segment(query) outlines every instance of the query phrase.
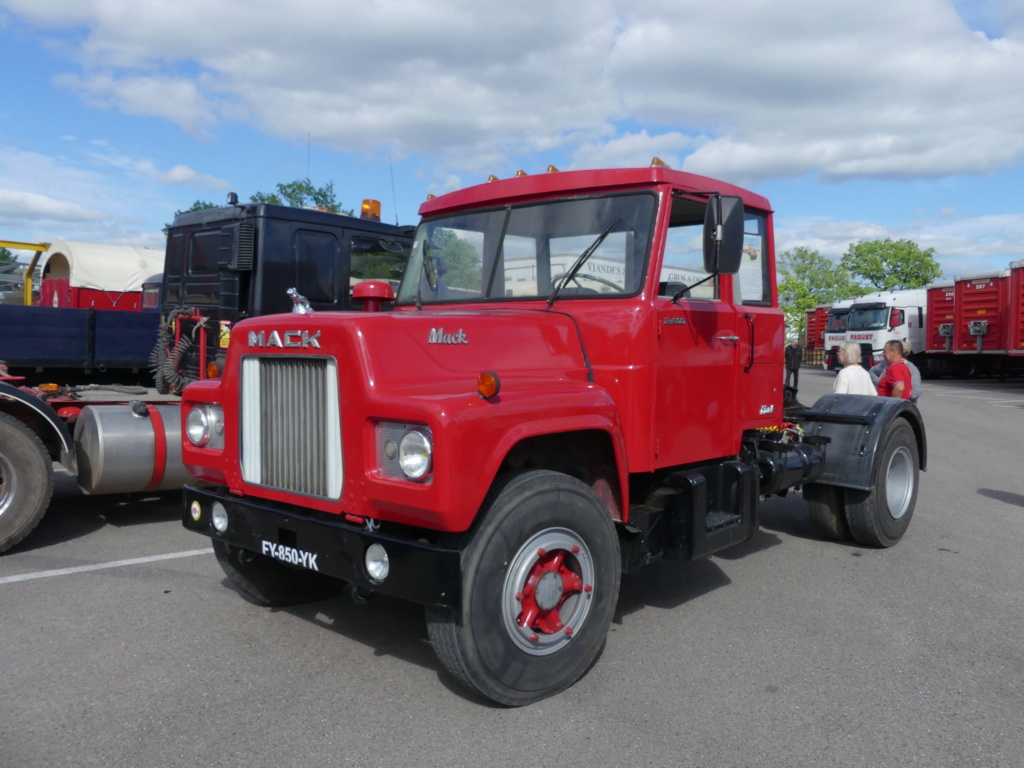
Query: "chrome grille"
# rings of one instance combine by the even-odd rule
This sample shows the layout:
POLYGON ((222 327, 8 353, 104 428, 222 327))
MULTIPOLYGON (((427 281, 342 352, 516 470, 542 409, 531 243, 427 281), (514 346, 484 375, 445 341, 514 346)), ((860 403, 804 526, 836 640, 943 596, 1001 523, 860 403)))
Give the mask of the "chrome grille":
POLYGON ((340 499, 343 474, 337 370, 336 362, 331 358, 290 356, 258 357, 251 356, 243 358, 241 376, 241 462, 243 479, 249 483, 292 492, 332 499, 340 499))

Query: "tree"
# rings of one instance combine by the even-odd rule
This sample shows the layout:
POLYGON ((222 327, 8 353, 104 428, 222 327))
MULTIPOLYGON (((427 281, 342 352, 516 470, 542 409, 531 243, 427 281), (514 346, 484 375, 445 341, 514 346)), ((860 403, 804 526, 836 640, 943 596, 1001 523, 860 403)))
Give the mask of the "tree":
MULTIPOLYGON (((277 183, 275 192, 268 193, 257 192, 250 196, 250 202, 294 207, 298 208, 313 207, 350 216, 355 214, 353 210, 341 210, 334 191, 333 180, 317 188, 307 178, 287 183, 277 183)), ((197 200, 188 209, 176 211, 175 217, 181 214, 217 207, 214 203, 197 200)), ((165 235, 169 233, 170 224, 166 224, 163 229, 165 235)))
POLYGON ((4 247, 0 247, 0 265, 8 264, 16 262, 16 259, 12 253, 9 249, 4 247))
POLYGON ((837 264, 813 249, 802 246, 780 253, 778 264, 780 279, 778 285, 780 305, 785 315, 787 330, 794 334, 801 334, 805 331, 806 311, 820 305, 864 294, 864 288, 851 279, 849 271, 841 264, 837 264))
POLYGON ((882 240, 860 241, 851 245, 840 262, 850 273, 866 280, 879 291, 921 288, 938 278, 943 271, 933 256, 934 248, 922 250, 914 242, 904 239, 894 241, 888 238, 882 240))
MULTIPOLYGON (((196 200, 190 207, 184 210, 177 210, 175 213, 175 218, 181 214, 203 210, 217 207, 215 204, 204 201, 196 200)), ((166 224, 163 228, 163 232, 166 236, 169 232, 171 224, 166 224)))
POLYGON ((314 187, 310 179, 306 178, 287 183, 280 183, 276 185, 277 193, 268 193, 256 192, 251 197, 251 201, 255 203, 264 203, 297 207, 316 207, 332 212, 353 215, 353 210, 341 211, 334 191, 333 180, 320 187, 314 187))

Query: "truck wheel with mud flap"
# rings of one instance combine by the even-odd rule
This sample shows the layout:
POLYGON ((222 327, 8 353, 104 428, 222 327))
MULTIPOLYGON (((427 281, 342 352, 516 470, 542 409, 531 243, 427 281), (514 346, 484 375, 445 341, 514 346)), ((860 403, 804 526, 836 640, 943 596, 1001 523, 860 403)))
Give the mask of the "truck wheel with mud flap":
POLYGON ((14 416, 0 412, 0 552, 5 551, 22 540, 35 528, 47 509, 53 490, 53 473, 52 462, 39 437, 14 416))
POLYGON ((887 547, 895 545, 904 535, 914 512, 919 480, 919 452, 913 429, 904 419, 898 419, 890 427, 881 444, 878 469, 874 488, 868 491, 846 489, 846 514, 851 533, 856 541, 865 545, 887 547))
POLYGON ((463 554, 462 602, 459 609, 427 607, 428 634, 438 656, 446 668, 464 684, 496 702, 510 706, 525 705, 563 691, 584 675, 603 649, 618 596, 621 571, 619 543, 609 511, 587 484, 561 473, 533 469, 510 476, 484 506, 479 524, 471 533, 463 554))
POLYGON ((806 508, 815 530, 825 538, 840 541, 850 540, 851 536, 846 517, 844 489, 840 487, 815 483, 803 486, 802 492, 806 508))
POLYGON ((217 559, 232 585, 258 603, 266 606, 277 607, 317 601, 338 595, 345 586, 344 582, 322 574, 290 567, 263 555, 232 546, 215 539, 212 544, 217 559))

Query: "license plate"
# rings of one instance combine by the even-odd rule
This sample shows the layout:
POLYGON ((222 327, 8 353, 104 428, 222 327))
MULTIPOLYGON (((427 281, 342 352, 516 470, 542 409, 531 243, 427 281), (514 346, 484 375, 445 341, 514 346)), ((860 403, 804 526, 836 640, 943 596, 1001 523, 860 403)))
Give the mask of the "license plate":
POLYGON ((318 554, 285 545, 279 544, 265 540, 261 540, 261 554, 270 557, 284 563, 314 571, 319 571, 317 563, 318 554))

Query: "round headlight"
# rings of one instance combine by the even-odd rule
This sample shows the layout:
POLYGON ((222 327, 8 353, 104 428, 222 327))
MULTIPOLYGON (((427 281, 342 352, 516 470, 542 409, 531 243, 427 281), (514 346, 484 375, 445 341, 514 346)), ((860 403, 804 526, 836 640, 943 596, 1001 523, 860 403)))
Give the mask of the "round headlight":
POLYGON ((403 472, 411 479, 420 479, 430 472, 432 461, 432 447, 430 437, 426 432, 414 429, 409 431, 402 437, 398 447, 398 461, 403 472))
POLYGON ((213 526, 218 532, 222 533, 226 531, 228 527, 228 516, 227 511, 223 504, 218 501, 213 503, 211 518, 213 526))
POLYGON ((368 577, 373 582, 377 584, 382 582, 387 578, 390 569, 389 558, 385 549, 380 543, 374 543, 369 546, 365 555, 365 565, 368 577))
POLYGON ((194 445, 198 447, 203 447, 208 443, 211 435, 211 427, 210 420, 205 409, 200 406, 193 406, 187 414, 185 422, 185 428, 188 439, 194 445))

